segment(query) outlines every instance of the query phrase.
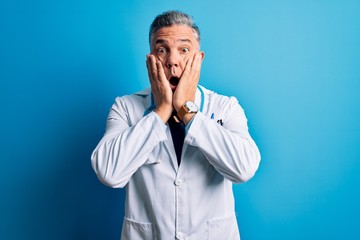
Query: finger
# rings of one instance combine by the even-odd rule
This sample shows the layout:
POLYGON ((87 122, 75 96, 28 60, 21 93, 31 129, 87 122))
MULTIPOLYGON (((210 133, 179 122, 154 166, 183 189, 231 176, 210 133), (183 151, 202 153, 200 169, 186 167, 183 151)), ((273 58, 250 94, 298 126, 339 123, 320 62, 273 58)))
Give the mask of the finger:
POLYGON ((154 85, 154 77, 152 73, 151 65, 149 60, 147 60, 148 75, 150 83, 153 88, 154 85))
POLYGON ((157 72, 158 80, 161 81, 165 81, 167 80, 165 75, 165 71, 164 70, 161 62, 157 60, 156 63, 157 68, 157 72))
POLYGON ((150 62, 149 55, 147 55, 146 64, 147 67, 149 80, 152 81, 151 66, 150 62))
POLYGON ((197 54, 196 52, 196 58, 193 63, 193 71, 196 75, 197 77, 195 78, 199 78, 201 70, 202 62, 203 55, 202 52, 198 52, 197 54))
POLYGON ((192 67, 190 67, 194 70, 200 70, 201 66, 201 53, 197 53, 194 55, 194 59, 192 63, 192 67))
POLYGON ((154 56, 150 54, 147 60, 147 64, 148 72, 151 83, 157 80, 157 69, 155 61, 155 57, 154 56))
POLYGON ((190 73, 192 64, 193 62, 193 58, 189 58, 186 63, 184 71, 181 77, 181 78, 186 77, 188 77, 190 73))
POLYGON ((195 53, 193 57, 193 62, 192 60, 191 68, 195 68, 197 64, 198 60, 197 62, 198 58, 198 53, 195 53))
POLYGON ((149 76, 150 78, 150 74, 149 74, 151 69, 150 64, 150 62, 149 55, 146 55, 146 64, 149 76))
POLYGON ((200 65, 199 61, 201 57, 201 55, 197 53, 195 53, 193 57, 190 59, 189 59, 188 63, 189 65, 185 76, 187 77, 189 81, 198 81, 198 77, 200 72, 200 65))

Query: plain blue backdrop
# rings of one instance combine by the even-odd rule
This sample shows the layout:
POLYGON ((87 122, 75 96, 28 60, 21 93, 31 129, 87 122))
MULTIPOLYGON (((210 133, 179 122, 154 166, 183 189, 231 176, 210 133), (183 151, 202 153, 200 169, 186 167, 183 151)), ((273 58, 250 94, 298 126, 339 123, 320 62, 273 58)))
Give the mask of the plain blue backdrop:
POLYGON ((201 84, 220 93, 237 97, 247 114, 250 130, 262 153, 262 162, 256 176, 247 183, 234 186, 239 225, 243 240, 360 239, 360 148, 360 0, 307 0, 303 1, 267 0, 178 1, 143 0, 113 1, 86 0, 44 1, 1 0, 0 5, 0 139, 1 187, 0 210, 0 239, 9 240, 119 239, 124 209, 124 190, 106 188, 97 179, 90 166, 90 154, 103 134, 108 111, 116 96, 132 93, 149 86, 144 56, 148 53, 148 28, 154 17, 165 10, 174 9, 182 10, 193 15, 202 32, 202 48, 206 54, 202 69, 201 84))

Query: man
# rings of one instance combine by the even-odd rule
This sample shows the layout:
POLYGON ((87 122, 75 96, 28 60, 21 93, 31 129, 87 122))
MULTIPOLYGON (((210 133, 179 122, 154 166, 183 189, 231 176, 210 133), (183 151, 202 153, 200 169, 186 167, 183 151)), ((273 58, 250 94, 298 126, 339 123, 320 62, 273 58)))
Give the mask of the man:
POLYGON ((191 239, 195 240, 206 239, 227 240, 240 239, 235 213, 232 183, 245 182, 253 176, 260 162, 260 155, 257 147, 248 132, 247 120, 242 109, 235 98, 219 95, 198 85, 201 66, 204 54, 200 49, 200 32, 189 15, 177 11, 170 11, 157 16, 151 26, 149 36, 151 53, 147 55, 146 61, 151 88, 131 95, 117 98, 110 111, 105 134, 92 154, 92 165, 97 175, 102 182, 110 187, 126 189, 126 199, 125 214, 122 231, 122 240, 173 239, 191 239))

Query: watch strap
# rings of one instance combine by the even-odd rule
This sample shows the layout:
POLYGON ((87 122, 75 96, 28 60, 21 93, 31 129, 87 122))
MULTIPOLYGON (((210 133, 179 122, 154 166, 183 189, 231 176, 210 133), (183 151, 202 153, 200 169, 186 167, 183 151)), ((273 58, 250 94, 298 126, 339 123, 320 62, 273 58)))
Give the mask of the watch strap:
POLYGON ((183 105, 179 110, 177 113, 178 117, 179 117, 180 121, 183 121, 184 116, 188 113, 189 110, 187 109, 185 105, 183 105))
POLYGON ((190 101, 186 101, 183 105, 179 110, 177 114, 181 122, 184 118, 187 113, 194 113, 198 112, 198 108, 195 103, 190 101))

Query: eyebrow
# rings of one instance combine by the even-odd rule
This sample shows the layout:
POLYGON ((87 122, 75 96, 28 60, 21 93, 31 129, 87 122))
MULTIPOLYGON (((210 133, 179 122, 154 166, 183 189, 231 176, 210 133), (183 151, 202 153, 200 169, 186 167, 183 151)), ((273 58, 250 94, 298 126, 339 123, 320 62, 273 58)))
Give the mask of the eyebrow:
MULTIPOLYGON (((167 43, 167 40, 163 39, 159 38, 161 39, 157 39, 155 43, 156 44, 160 44, 167 43)), ((178 39, 177 42, 185 42, 192 43, 190 39, 184 38, 186 39, 178 39)))
POLYGON ((166 40, 162 39, 157 39, 155 43, 156 44, 161 44, 167 42, 166 40))
POLYGON ((180 42, 185 42, 192 43, 190 39, 180 39, 176 41, 180 42))

